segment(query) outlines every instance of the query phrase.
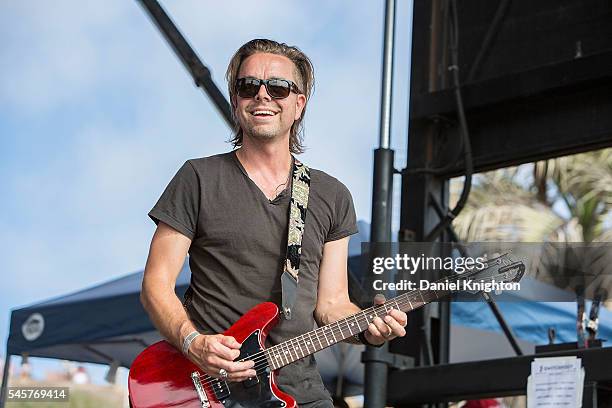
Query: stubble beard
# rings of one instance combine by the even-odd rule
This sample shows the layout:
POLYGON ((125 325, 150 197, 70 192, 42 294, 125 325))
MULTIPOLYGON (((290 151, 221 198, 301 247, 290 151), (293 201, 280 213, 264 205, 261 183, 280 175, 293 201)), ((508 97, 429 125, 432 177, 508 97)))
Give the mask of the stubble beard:
POLYGON ((280 130, 277 124, 273 126, 248 126, 243 129, 243 133, 247 136, 257 140, 264 141, 269 141, 274 139, 280 134, 280 130))

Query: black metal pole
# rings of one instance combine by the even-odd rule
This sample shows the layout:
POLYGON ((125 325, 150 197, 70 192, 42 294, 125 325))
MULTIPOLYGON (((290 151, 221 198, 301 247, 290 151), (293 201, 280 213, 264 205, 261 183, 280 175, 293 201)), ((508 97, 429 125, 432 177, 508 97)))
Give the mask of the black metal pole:
POLYGON ((4 408, 6 400, 8 384, 9 380, 10 358, 11 356, 7 351, 3 370, 2 383, 0 390, 0 408, 4 408))
MULTIPOLYGON (((394 152, 390 148, 392 101, 394 38, 395 28, 395 0, 386 0, 385 11, 383 57, 381 106, 380 121, 379 148, 374 151, 374 163, 371 228, 370 241, 375 242, 391 242, 392 192, 394 168, 394 152)), ((385 358, 388 352, 388 343, 384 343, 383 348, 367 347, 362 357, 365 364, 364 395, 364 408, 382 408, 386 407, 387 391, 387 379, 388 367, 385 358)), ((393 277, 387 276, 387 280, 393 277)))
POLYGON ((375 242, 391 242, 392 198, 394 165, 394 151, 391 149, 379 148, 374 151, 374 169, 372 207, 372 216, 370 241, 375 242))
POLYGON ((482 291, 482 296, 486 301, 503 331, 507 339, 514 351, 517 356, 523 355, 523 353, 510 327, 509 327, 497 305, 488 293, 482 291))
MULTIPOLYGON (((375 150, 374 157, 374 175, 371 232, 370 241, 375 242, 389 242, 391 238, 391 224, 393 161, 394 151, 389 149, 380 148, 375 150)), ((381 348, 367 346, 363 356, 365 366, 364 393, 364 408, 382 408, 386 406, 387 363, 385 357, 388 352, 388 342, 381 348)))
POLYGON ((230 128, 233 128, 233 122, 230 105, 225 97, 213 81, 209 68, 205 66, 182 34, 165 11, 156 0, 138 0, 162 34, 179 59, 183 64, 194 80, 196 86, 201 87, 209 97, 230 128))

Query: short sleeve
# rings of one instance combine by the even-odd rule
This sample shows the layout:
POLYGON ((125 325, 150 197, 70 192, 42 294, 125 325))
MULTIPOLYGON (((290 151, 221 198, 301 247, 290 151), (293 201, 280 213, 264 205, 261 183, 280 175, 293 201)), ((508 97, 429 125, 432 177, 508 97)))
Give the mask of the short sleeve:
POLYGON ((153 208, 148 214, 151 219, 157 224, 161 221, 193 240, 196 234, 200 203, 200 187, 199 178, 192 164, 188 161, 186 161, 170 182, 153 208))
POLYGON ((333 219, 333 224, 324 242, 334 241, 349 236, 358 232, 356 221, 356 216, 353 201, 350 192, 342 183, 338 182, 338 186, 335 199, 333 219))

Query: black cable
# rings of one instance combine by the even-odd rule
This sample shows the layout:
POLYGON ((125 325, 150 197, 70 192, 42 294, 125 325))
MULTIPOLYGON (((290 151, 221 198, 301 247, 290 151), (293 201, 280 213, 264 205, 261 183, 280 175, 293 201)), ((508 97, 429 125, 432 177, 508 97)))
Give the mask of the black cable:
POLYGON ((454 88, 461 133, 463 140, 464 157, 465 167, 465 179, 462 191, 459 199, 455 207, 447 213, 445 217, 439 222, 425 238, 425 241, 434 241, 446 228, 462 210, 467 202, 471 188, 473 171, 473 164, 471 146, 461 91, 459 71, 458 52, 459 35, 458 22, 458 13, 456 0, 450 0, 452 20, 451 19, 450 41, 451 59, 452 65, 448 68, 451 71, 454 84, 454 88))

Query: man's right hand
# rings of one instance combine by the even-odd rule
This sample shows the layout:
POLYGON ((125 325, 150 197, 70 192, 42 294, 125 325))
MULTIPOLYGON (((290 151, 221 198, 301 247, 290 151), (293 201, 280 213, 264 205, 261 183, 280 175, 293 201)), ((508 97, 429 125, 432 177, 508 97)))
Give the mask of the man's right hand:
MULTIPOLYGON (((176 346, 178 350, 182 349, 184 337, 195 330, 195 326, 191 322, 182 303, 175 294, 175 283, 180 272, 191 244, 191 239, 164 223, 160 221, 153 237, 143 279, 141 298, 143 306, 160 332, 176 346)), ((199 335, 190 344, 188 358, 205 371, 209 375, 217 378, 221 377, 220 369, 224 369, 228 374, 228 381, 240 381, 255 376, 254 361, 234 362, 239 355, 240 344, 232 337, 220 335, 199 335)))
POLYGON ((220 370, 224 369, 228 372, 227 379, 229 381, 239 382, 256 376, 253 360, 238 362, 233 360, 239 357, 241 344, 236 341, 234 337, 219 334, 215 335, 202 335, 198 336, 194 339, 189 347, 188 358, 202 369, 209 375, 216 378, 221 378, 220 370))

